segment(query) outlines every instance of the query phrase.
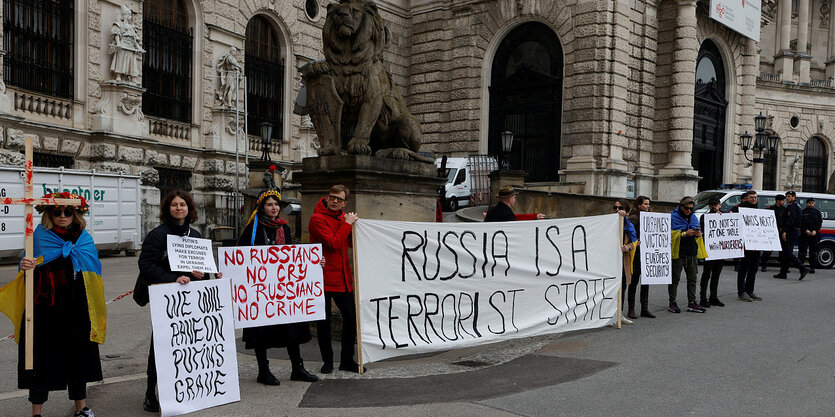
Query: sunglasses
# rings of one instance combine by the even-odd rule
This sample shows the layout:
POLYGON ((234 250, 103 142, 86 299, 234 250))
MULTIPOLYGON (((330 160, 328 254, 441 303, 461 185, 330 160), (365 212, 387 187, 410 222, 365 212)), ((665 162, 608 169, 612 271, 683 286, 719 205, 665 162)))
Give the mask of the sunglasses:
POLYGON ((694 206, 682 206, 682 209, 686 210, 691 211, 694 209, 694 206))
POLYGON ((623 207, 618 205, 614 205, 616 206, 613 206, 613 211, 618 211, 623 209, 623 207))
POLYGON ((332 202, 337 202, 341 203, 346 202, 346 199, 335 195, 329 195, 328 194, 327 199, 332 202))
POLYGON ((61 217, 62 215, 65 217, 72 217, 73 213, 73 209, 71 208, 65 208, 63 209, 53 209, 51 213, 53 217, 61 217))

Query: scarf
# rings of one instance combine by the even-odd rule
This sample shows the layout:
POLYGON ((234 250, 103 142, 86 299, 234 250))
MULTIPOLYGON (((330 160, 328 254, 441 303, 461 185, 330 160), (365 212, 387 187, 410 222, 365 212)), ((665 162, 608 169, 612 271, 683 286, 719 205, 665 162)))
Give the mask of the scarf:
POLYGON ((187 221, 181 225, 171 218, 167 218, 165 223, 169 228, 172 232, 172 234, 180 236, 188 236, 190 232, 190 227, 187 221))
POLYGON ((263 216, 256 215, 257 225, 253 227, 253 233, 251 241, 251 245, 255 245, 254 244, 255 229, 259 226, 269 229, 275 229, 274 244, 278 245, 286 243, 283 225, 286 225, 287 223, 284 219, 277 216, 275 220, 271 220, 263 216))

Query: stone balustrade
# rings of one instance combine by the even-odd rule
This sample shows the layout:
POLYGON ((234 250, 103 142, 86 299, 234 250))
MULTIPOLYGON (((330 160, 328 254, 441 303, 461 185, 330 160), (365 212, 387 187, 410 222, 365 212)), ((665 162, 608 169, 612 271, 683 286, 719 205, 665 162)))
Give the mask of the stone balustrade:
POLYGON ((166 119, 157 118, 146 116, 148 118, 149 128, 149 134, 179 140, 190 140, 190 125, 187 123, 174 121, 166 119))
POLYGON ((71 100, 62 99, 20 91, 14 91, 14 110, 24 112, 60 119, 70 120, 72 116, 72 104, 71 100))

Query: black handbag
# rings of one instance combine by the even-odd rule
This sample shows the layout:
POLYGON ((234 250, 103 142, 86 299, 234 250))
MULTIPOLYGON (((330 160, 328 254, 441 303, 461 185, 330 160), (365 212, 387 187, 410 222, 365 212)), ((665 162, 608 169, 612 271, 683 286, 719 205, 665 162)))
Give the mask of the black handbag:
POLYGON ((143 307, 149 303, 149 287, 145 279, 143 279, 141 272, 137 278, 135 286, 133 292, 133 299, 139 306, 143 307))

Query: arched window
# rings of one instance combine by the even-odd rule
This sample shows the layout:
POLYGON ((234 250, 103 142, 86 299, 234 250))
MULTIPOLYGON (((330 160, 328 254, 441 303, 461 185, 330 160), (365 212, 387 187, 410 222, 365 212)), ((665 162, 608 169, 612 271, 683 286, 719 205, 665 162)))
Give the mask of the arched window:
POLYGON ((510 131, 514 136, 511 158, 511 168, 526 171, 526 181, 557 181, 560 162, 560 134, 563 72, 563 53, 558 38, 551 28, 541 23, 526 23, 512 30, 504 39, 497 50, 491 70, 489 130, 488 135, 488 152, 492 155, 501 156, 501 132, 510 131))
POLYGON ((698 190, 715 189, 723 181, 726 111, 728 103, 725 97, 725 78, 723 62, 718 49, 712 41, 706 40, 702 45, 698 55, 696 71, 692 163, 693 168, 697 170, 701 179, 698 185, 698 190))
POLYGON ((4 61, 4 82, 8 85, 56 97, 73 98, 73 83, 74 73, 73 66, 74 2, 70 0, 3 0, 3 50, 7 52, 4 61))
POLYGON ((143 62, 143 87, 147 89, 143 96, 142 111, 148 115, 185 122, 191 122, 191 110, 192 88, 191 84, 193 36, 188 24, 188 13, 182 0, 146 0, 144 4, 143 31, 143 44, 146 51, 143 62))
POLYGON ((246 30, 245 71, 247 86, 248 126, 248 134, 260 137, 260 124, 267 121, 273 125, 272 139, 281 139, 283 131, 283 95, 284 67, 277 34, 274 28, 265 17, 256 15, 248 22, 246 30))
POLYGON ((816 137, 813 137, 808 140, 804 150, 803 169, 803 191, 809 192, 826 193, 827 167, 828 160, 826 147, 822 140, 816 137))
POLYGON ((778 161, 777 152, 774 152, 766 152, 763 156, 764 161, 763 164, 763 190, 777 190, 777 165, 778 161))

